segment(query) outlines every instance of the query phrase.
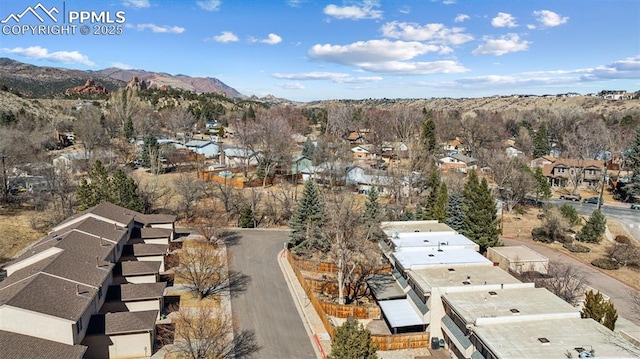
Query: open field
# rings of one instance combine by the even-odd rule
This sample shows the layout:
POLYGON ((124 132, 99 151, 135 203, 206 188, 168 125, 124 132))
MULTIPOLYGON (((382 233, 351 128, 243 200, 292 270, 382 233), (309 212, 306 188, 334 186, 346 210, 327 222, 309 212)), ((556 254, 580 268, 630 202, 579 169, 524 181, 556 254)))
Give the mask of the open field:
POLYGON ((0 236, 0 263, 7 261, 21 253, 26 248, 45 234, 44 231, 33 229, 31 225, 32 221, 42 214, 34 211, 18 209, 8 209, 0 206, 0 226, 3 230, 2 236, 0 236))

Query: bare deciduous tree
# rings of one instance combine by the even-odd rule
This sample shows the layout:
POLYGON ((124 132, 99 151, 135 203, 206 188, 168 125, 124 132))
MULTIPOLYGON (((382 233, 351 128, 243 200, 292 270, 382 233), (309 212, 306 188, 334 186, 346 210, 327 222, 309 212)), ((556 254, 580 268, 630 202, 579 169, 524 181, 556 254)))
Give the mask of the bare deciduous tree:
POLYGON ((101 111, 97 108, 93 106, 85 106, 76 112, 75 116, 76 118, 73 125, 74 133, 77 139, 81 141, 86 153, 92 153, 95 149, 101 145, 106 144, 108 139, 100 121, 101 111))
POLYGON ((193 173, 181 173, 178 177, 174 179, 174 183, 177 194, 181 196, 182 199, 179 206, 185 218, 190 219, 193 217, 196 201, 203 195, 203 184, 201 180, 196 177, 193 173))
POLYGON ((225 249, 207 241, 191 241, 177 253, 177 260, 178 264, 175 270, 175 278, 177 282, 182 282, 201 299, 218 292, 224 288, 228 288, 229 274, 227 267, 227 261, 225 249))
POLYGON ((574 265, 557 262, 549 262, 546 276, 535 280, 536 287, 544 287, 570 304, 576 305, 579 299, 583 297, 588 283, 584 273, 579 268, 574 265))
POLYGON ((196 123, 196 119, 191 112, 182 107, 175 107, 170 109, 164 110, 161 114, 165 127, 171 131, 173 136, 180 133, 184 144, 190 136, 191 137, 192 132, 196 123))
POLYGON ((158 338, 167 352, 174 353, 180 357, 184 357, 192 359, 225 359, 250 357, 260 350, 253 331, 246 330, 234 332, 233 321, 230 315, 212 305, 201 305, 194 308, 183 307, 173 312, 172 325, 168 326, 162 326, 158 332, 158 338))

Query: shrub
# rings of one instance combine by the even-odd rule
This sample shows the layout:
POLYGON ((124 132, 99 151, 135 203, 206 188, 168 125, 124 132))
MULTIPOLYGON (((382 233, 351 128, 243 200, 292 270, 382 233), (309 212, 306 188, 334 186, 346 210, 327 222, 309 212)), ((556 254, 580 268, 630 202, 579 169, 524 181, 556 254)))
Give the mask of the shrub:
POLYGON ((574 244, 566 243, 562 246, 570 251, 570 252, 575 253, 586 253, 590 252, 590 248, 586 246, 576 243, 574 244))
POLYGON ((614 238, 615 242, 623 244, 631 244, 631 240, 626 236, 622 235, 618 235, 614 238))
POLYGON ((565 203, 559 209, 561 216, 566 219, 571 226, 575 226, 581 224, 582 220, 575 207, 565 203))
POLYGON ((599 268, 607 270, 616 270, 620 268, 620 264, 616 261, 612 259, 608 258, 597 258, 591 262, 591 264, 599 268))
POLYGON ((545 228, 541 227, 537 227, 533 229, 531 233, 532 233, 533 240, 536 241, 546 243, 551 243, 554 241, 549 238, 545 229, 545 228))

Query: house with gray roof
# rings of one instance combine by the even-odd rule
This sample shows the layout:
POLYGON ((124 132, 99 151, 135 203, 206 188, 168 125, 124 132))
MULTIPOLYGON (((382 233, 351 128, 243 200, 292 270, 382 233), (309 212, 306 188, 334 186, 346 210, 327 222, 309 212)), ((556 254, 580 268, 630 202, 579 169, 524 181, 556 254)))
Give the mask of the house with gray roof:
POLYGON ((34 348, 50 345, 59 358, 95 357, 99 358, 148 356, 152 354, 155 335, 155 321, 163 307, 163 294, 166 283, 157 283, 168 244, 143 243, 128 244, 134 228, 142 235, 143 231, 150 237, 173 238, 173 216, 141 214, 109 203, 103 203, 70 217, 55 227, 50 233, 2 268, 7 277, 0 284, 0 356, 14 358, 42 357, 33 354, 31 347, 18 347, 26 343, 33 343, 34 348))

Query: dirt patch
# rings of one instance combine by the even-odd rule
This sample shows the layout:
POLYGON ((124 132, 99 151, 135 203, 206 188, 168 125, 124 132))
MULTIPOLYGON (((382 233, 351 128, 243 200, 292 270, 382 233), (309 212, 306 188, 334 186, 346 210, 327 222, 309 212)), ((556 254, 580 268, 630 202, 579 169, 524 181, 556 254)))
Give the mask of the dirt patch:
POLYGON ((4 231, 0 237, 0 263, 6 262, 20 254, 23 250, 47 233, 42 230, 36 230, 31 227, 31 222, 43 213, 28 210, 0 208, 0 227, 4 231))

